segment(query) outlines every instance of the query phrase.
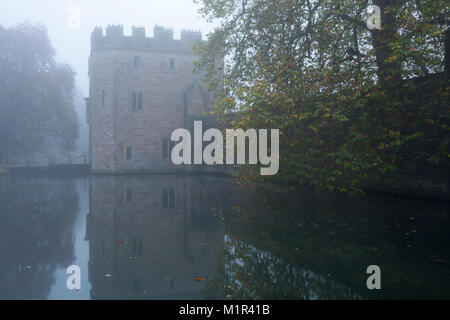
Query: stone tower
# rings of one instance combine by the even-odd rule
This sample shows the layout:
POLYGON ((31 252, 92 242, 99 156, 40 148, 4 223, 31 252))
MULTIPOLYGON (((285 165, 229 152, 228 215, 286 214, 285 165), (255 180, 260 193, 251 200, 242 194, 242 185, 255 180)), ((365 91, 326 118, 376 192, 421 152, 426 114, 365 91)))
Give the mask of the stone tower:
POLYGON ((201 32, 182 30, 180 39, 173 39, 173 30, 155 26, 153 38, 147 37, 143 27, 133 27, 131 36, 124 36, 123 27, 115 25, 106 27, 106 35, 100 27, 94 30, 91 37, 91 52, 89 60, 89 73, 90 83, 89 96, 86 100, 88 122, 90 126, 90 162, 92 172, 104 172, 121 173, 131 171, 163 172, 181 169, 170 161, 170 151, 173 144, 169 142, 172 131, 179 128, 191 128, 193 120, 207 120, 205 113, 210 106, 213 95, 202 86, 202 75, 193 73, 194 63, 198 58, 189 45, 201 39, 201 32))

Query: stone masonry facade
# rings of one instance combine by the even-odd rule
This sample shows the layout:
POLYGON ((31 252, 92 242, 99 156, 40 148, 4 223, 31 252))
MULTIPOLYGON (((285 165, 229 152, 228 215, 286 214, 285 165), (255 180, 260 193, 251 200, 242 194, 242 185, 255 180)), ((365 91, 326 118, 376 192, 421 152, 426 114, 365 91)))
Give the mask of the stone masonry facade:
POLYGON ((170 159, 170 150, 173 145, 170 141, 170 134, 177 128, 191 128, 193 120, 207 120, 206 111, 210 108, 213 96, 202 84, 202 75, 193 72, 194 64, 198 57, 189 46, 202 38, 201 32, 182 30, 180 39, 174 39, 172 30, 155 26, 153 37, 146 37, 146 30, 141 27, 133 27, 131 36, 124 35, 123 26, 114 25, 106 27, 106 35, 100 27, 94 30, 91 37, 91 54, 89 60, 89 75, 90 81, 89 98, 86 97, 87 117, 90 128, 90 162, 92 172, 121 173, 141 171, 164 172, 180 170, 189 170, 188 166, 175 166, 170 159))

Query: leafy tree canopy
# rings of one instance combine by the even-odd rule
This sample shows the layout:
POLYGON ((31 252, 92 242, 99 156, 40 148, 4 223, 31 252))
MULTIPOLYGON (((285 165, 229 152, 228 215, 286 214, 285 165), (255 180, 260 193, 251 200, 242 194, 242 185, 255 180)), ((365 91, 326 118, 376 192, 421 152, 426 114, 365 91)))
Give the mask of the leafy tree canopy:
MULTIPOLYGON (((198 47, 201 54, 197 69, 204 71, 210 89, 218 89, 219 95, 216 104, 217 112, 237 128, 279 128, 281 136, 280 147, 281 158, 279 175, 275 179, 305 183, 321 188, 344 191, 358 192, 367 181, 392 177, 402 159, 402 154, 420 140, 427 139, 437 144, 426 160, 434 162, 448 161, 449 127, 448 99, 450 87, 444 75, 444 41, 450 22, 450 6, 447 0, 426 0, 404 1, 395 0, 353 1, 331 0, 202 0, 202 12, 208 19, 220 21, 220 26, 211 34, 207 43, 198 47), (373 3, 381 8, 381 29, 368 29, 366 22, 370 14, 367 9, 373 3), (412 78, 424 80, 418 82, 412 78)), ((241 178, 256 177, 253 171, 247 168, 241 172, 241 178)))

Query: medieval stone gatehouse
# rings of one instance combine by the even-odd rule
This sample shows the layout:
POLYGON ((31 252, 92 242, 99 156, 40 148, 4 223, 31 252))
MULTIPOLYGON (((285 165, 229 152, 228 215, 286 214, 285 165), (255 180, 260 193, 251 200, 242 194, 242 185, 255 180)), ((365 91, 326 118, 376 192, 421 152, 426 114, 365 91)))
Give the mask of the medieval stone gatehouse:
POLYGON ((146 37, 145 28, 133 27, 131 36, 124 36, 123 26, 107 26, 105 36, 101 28, 96 28, 91 35, 91 54, 89 60, 90 93, 86 101, 88 122, 90 126, 90 162, 92 172, 109 172, 116 173, 132 171, 170 171, 180 169, 170 161, 170 150, 173 144, 169 141, 171 133, 177 128, 192 128, 192 120, 207 120, 205 113, 210 106, 213 95, 202 86, 202 75, 193 73, 194 63, 198 58, 189 45, 198 41, 202 36, 200 32, 182 30, 180 39, 174 39, 172 30, 155 26, 153 38, 146 37))

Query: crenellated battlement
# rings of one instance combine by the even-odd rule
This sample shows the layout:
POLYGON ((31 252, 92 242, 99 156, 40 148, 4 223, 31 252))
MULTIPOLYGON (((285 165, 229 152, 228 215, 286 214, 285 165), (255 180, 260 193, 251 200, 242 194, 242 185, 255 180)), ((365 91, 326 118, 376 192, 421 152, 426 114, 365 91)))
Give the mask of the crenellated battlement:
POLYGON ((171 28, 165 28, 161 26, 156 25, 154 28, 153 34, 155 39, 166 40, 173 40, 173 29, 171 28))
POLYGON ((136 38, 141 39, 146 37, 146 32, 145 27, 137 27, 133 26, 132 29, 132 37, 136 38))
POLYGON ((123 30, 123 25, 108 25, 106 29, 106 36, 109 37, 120 37, 124 35, 123 30))
POLYGON ((96 27, 91 34, 91 51, 114 49, 121 49, 155 51, 171 52, 190 53, 192 52, 189 45, 202 39, 202 33, 199 31, 182 29, 181 34, 181 39, 174 39, 174 34, 173 29, 155 25, 153 32, 153 37, 147 37, 145 27, 137 27, 133 26, 131 36, 124 35, 124 30, 123 25, 107 25, 105 35, 101 27, 96 27))
POLYGON ((202 39, 202 34, 200 31, 184 29, 181 32, 181 40, 183 40, 189 42, 195 42, 202 39))
POLYGON ((101 27, 97 27, 93 29, 92 36, 90 37, 95 38, 99 38, 103 37, 103 29, 101 27))

